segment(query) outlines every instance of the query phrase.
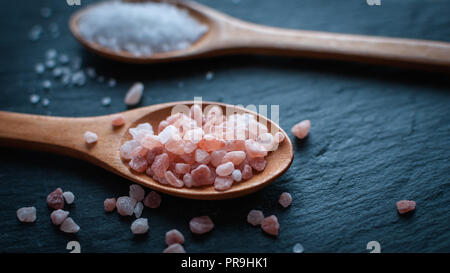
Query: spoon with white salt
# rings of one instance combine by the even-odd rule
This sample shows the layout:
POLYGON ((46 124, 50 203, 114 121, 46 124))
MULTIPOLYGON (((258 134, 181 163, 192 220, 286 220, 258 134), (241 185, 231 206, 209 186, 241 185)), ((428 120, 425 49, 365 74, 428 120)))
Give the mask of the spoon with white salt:
MULTIPOLYGON (((168 1, 187 17, 174 12, 173 16, 162 16, 163 20, 154 20, 152 26, 143 25, 138 28, 148 28, 146 34, 148 39, 141 42, 145 43, 139 47, 134 44, 121 45, 117 43, 117 34, 126 31, 105 29, 109 34, 101 37, 89 30, 105 23, 97 20, 85 27, 89 31, 80 31, 80 24, 90 17, 88 13, 94 12, 108 4, 103 3, 91 5, 77 11, 70 19, 70 28, 76 39, 89 49, 102 56, 119 61, 130 63, 149 63, 168 62, 233 54, 250 54, 291 56, 348 61, 442 71, 450 72, 450 43, 445 42, 369 36, 286 29, 264 26, 242 21, 219 12, 213 9, 194 2, 168 1), (155 36, 151 28, 158 28, 156 32, 167 31, 170 35, 155 36), (145 47, 146 42, 157 43, 152 47, 145 47), (98 40, 85 37, 89 34, 95 36, 98 40), (171 43, 177 40, 177 36, 181 40, 170 47, 171 43), (195 19, 198 25, 190 19, 195 19), (184 38, 188 42, 181 42, 184 38), (200 28, 206 26, 207 30, 200 28)), ((132 5, 160 2, 160 1, 138 1, 132 5)), ((137 14, 135 19, 142 21, 142 15, 137 14)), ((154 12, 153 16, 157 16, 157 10, 148 9, 154 12)), ((132 33, 135 29, 131 29, 127 32, 132 33)), ((126 21, 132 25, 134 21, 126 21)), ((116 28, 121 26, 119 21, 116 28)), ((121 17, 119 13, 115 17, 121 17)), ((106 22, 111 23, 111 19, 106 22)))
POLYGON ((221 107, 224 113, 228 110, 255 115, 259 122, 265 122, 270 132, 279 131, 285 135, 284 141, 279 144, 278 149, 272 152, 266 157, 267 163, 266 168, 248 180, 236 184, 227 191, 218 191, 212 186, 193 188, 176 188, 156 182, 145 174, 139 174, 131 171, 127 163, 121 160, 120 147, 127 141, 131 140, 132 136, 128 133, 129 129, 147 121, 156 129, 158 124, 169 116, 173 108, 182 105, 191 107, 194 101, 181 101, 160 104, 138 108, 120 113, 126 121, 125 125, 117 128, 112 126, 112 121, 118 114, 94 117, 76 118, 69 118, 33 115, 0 111, 0 146, 16 147, 53 152, 82 159, 142 185, 164 193, 187 198, 211 200, 232 198, 245 195, 256 191, 268 185, 285 172, 293 161, 293 146, 288 136, 277 124, 263 116, 244 108, 215 102, 202 102, 203 107, 214 105, 221 107), (84 134, 89 131, 97 133, 98 139, 95 143, 85 144, 84 134))

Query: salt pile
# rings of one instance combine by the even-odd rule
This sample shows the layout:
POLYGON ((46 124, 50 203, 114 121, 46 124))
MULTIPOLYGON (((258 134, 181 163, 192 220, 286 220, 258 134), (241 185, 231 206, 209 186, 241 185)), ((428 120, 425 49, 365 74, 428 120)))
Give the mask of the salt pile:
POLYGON ((188 12, 166 3, 130 3, 116 1, 101 4, 91 9, 81 16, 79 23, 79 30, 81 35, 89 41, 94 42, 116 51, 127 51, 136 56, 148 56, 160 52, 166 52, 186 49, 194 42, 200 38, 207 30, 207 26, 201 24, 191 17, 188 12))

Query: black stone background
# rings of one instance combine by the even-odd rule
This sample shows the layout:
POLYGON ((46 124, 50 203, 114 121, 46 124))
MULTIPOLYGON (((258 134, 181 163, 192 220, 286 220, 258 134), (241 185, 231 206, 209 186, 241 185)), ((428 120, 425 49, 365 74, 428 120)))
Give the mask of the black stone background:
MULTIPOLYGON (((79 240, 82 252, 160 252, 165 248, 164 235, 167 230, 177 228, 185 235, 187 252, 291 252, 295 242, 303 243, 306 252, 366 252, 367 241, 380 241, 382 252, 450 252, 450 179, 450 93, 449 76, 341 63, 288 58, 244 56, 148 66, 127 65, 106 60, 89 53, 74 40, 67 27, 68 17, 78 8, 69 6, 63 1, 1 1, 0 11, 0 81, 1 85, 0 110, 58 116, 95 116, 127 110, 123 102, 124 94, 133 82, 142 81, 146 85, 142 106, 202 96, 206 100, 246 105, 251 104, 280 105, 280 125, 288 131, 299 120, 310 119, 313 125, 306 141, 294 140, 295 159, 291 167, 280 179, 261 191, 239 199, 222 201, 194 201, 164 195, 161 208, 155 210, 145 209, 143 216, 149 218, 150 232, 144 236, 133 236, 129 229, 133 219, 103 212, 103 199, 127 194, 129 181, 82 161, 57 155, 0 147, 0 252, 66 252, 67 241, 79 240), (114 77, 118 83, 114 89, 91 80, 83 88, 67 87, 55 83, 51 91, 45 91, 39 86, 44 78, 34 73, 34 65, 44 60, 44 52, 50 48, 82 58, 84 67, 91 66, 107 78, 114 77), (64 234, 51 224, 44 197, 57 187, 74 192, 77 200, 70 208, 71 215, 82 228, 76 236, 64 234), (276 214, 281 225, 279 237, 275 239, 246 223, 246 214, 254 208, 263 210, 266 215, 276 214), (193 217, 206 214, 211 216, 217 227, 205 236, 193 236, 188 230, 188 221, 193 217), (17 208, 34 205, 39 219, 33 224, 20 224, 14 215, 17 208), (417 200, 417 211, 408 217, 401 217, 396 213, 395 202, 401 199, 417 200), (33 43, 27 37, 29 31, 36 23, 45 27, 45 33, 39 41, 33 43), (276 200, 283 190, 290 192, 294 198, 291 208, 283 209, 276 200), (32 92, 51 99, 49 107, 29 104, 29 96, 32 92), (57 22, 61 30, 60 38, 49 37, 47 29, 50 22, 57 22), (47 19, 41 18, 39 10, 45 6, 52 7, 53 15, 47 19), (105 95, 112 98, 111 106, 103 107, 100 101, 105 95), (206 71, 214 71, 214 80, 205 80, 206 71)), ((450 41, 450 0, 412 0, 404 1, 382 0, 382 6, 368 6, 365 0, 332 1, 328 0, 241 0, 238 5, 229 0, 201 1, 219 10, 247 21, 281 27, 349 33, 450 41)), ((82 0, 82 6, 93 1, 82 0)))

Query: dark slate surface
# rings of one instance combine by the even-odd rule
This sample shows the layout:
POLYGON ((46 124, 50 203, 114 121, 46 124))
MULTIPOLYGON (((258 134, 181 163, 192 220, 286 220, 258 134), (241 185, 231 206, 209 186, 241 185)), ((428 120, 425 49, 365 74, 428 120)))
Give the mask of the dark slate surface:
MULTIPOLYGON (((164 196, 161 208, 156 210, 145 209, 144 216, 149 218, 150 230, 149 235, 134 237, 129 229, 132 219, 104 213, 103 200, 107 197, 125 195, 128 191, 129 182, 102 169, 79 160, 50 154, 0 148, 0 252, 64 252, 68 241, 79 240, 83 252, 160 252, 164 247, 164 232, 175 227, 185 234, 187 252, 290 252, 295 242, 302 242, 307 252, 367 252, 366 243, 373 240, 379 241, 383 252, 450 252, 450 179, 450 92, 448 76, 331 62, 261 57, 231 57, 156 66, 135 66, 113 63, 88 53, 71 37, 66 24, 68 17, 76 8, 67 6, 64 1, 2 1, 0 12, 0 81, 1 85, 0 110, 60 116, 94 116, 126 110, 122 101, 125 91, 135 81, 144 81, 146 88, 142 106, 202 96, 205 100, 218 101, 234 104, 280 104, 280 124, 287 130, 298 121, 308 118, 313 122, 310 136, 304 141, 294 141, 295 159, 287 173, 267 188, 244 198, 224 201, 196 201, 164 196), (48 93, 39 87, 42 79, 33 72, 34 64, 43 60, 44 51, 51 47, 74 56, 81 56, 85 66, 95 66, 102 76, 117 78, 118 84, 114 89, 92 81, 82 88, 67 88, 57 85, 48 93), (82 228, 76 237, 65 235, 51 225, 45 199, 46 195, 58 186, 75 193, 77 199, 69 212, 82 228), (276 214, 281 225, 280 237, 275 239, 248 225, 245 220, 249 209, 262 209, 266 215, 276 214), (216 224, 216 229, 206 236, 192 236, 188 229, 189 218, 204 214, 210 215, 216 224), (47 28, 50 22, 58 22, 62 35, 55 40, 46 33, 38 43, 27 40, 27 33, 33 25, 40 24, 47 28), (38 221, 33 224, 20 224, 15 217, 16 208, 32 205, 37 207, 38 221), (399 217, 394 205, 398 199, 414 199, 418 205, 416 212, 408 217, 399 217), (290 208, 282 209, 276 200, 283 190, 291 192, 295 200, 290 208), (31 105, 27 99, 32 92, 51 99, 51 106, 31 105), (51 6, 54 14, 48 19, 40 18, 39 11, 41 6, 51 6), (105 95, 113 98, 111 107, 102 107, 100 101, 105 95), (206 71, 215 71, 213 81, 205 81, 206 71), (179 82, 185 83, 183 88, 178 87, 179 82)), ((202 2, 242 19, 274 26, 352 33, 443 40, 450 41, 450 2, 443 0, 382 1, 381 7, 370 7, 362 0, 333 1, 321 0, 289 0, 279 1, 243 0, 238 5, 229 0, 202 2)))

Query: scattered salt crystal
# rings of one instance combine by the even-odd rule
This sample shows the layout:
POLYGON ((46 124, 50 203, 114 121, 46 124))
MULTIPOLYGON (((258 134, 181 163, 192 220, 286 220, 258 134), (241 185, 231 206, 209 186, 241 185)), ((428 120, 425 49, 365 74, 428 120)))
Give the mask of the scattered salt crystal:
POLYGON ((186 253, 182 245, 177 243, 169 245, 166 249, 164 249, 163 253, 186 253))
POLYGON ((46 200, 49 207, 55 209, 55 210, 59 209, 63 209, 64 205, 63 193, 61 188, 58 188, 52 192, 48 195, 46 200))
POLYGON ((415 201, 405 200, 401 200, 396 203, 397 209, 400 214, 404 214, 410 212, 410 211, 414 211, 416 206, 416 202, 415 201))
POLYGON ((137 82, 132 85, 132 86, 128 91, 126 94, 124 101, 126 105, 132 106, 138 104, 140 101, 143 93, 144 87, 143 83, 137 82))
POLYGON ((110 78, 108 82, 108 86, 111 87, 115 87, 116 85, 116 80, 114 78, 110 78))
POLYGON ((63 75, 63 69, 59 67, 55 67, 52 72, 52 75, 56 78, 57 78, 63 75))
POLYGON ((68 217, 69 213, 68 211, 65 211, 61 209, 60 209, 53 211, 50 216, 51 220, 54 225, 61 225, 67 217, 68 217))
POLYGON ((90 131, 86 131, 84 134, 84 138, 86 143, 89 144, 91 144, 97 142, 98 138, 97 134, 94 134, 96 133, 90 131))
POLYGON ((305 138, 308 134, 311 124, 309 120, 304 120, 293 126, 291 130, 292 134, 296 136, 297 138, 301 139, 305 138))
POLYGON ((60 230, 66 233, 77 233, 80 229, 80 227, 75 223, 71 217, 69 217, 64 220, 65 221, 61 224, 60 229, 60 230))
POLYGON ((222 164, 217 167, 216 170, 216 174, 219 176, 226 176, 231 175, 234 169, 234 166, 232 162, 228 162, 223 164, 222 164))
POLYGON ((131 184, 129 188, 129 196, 139 202, 143 200, 144 200, 145 195, 145 191, 144 190, 141 186, 136 184, 131 184))
POLYGON ((111 98, 109 97, 106 97, 102 98, 101 102, 103 106, 109 106, 111 103, 111 98))
POLYGON ((292 203, 292 198, 291 194, 287 192, 283 192, 280 196, 279 198, 279 202, 282 206, 286 208, 287 207, 292 203))
POLYGON ((68 55, 66 54, 61 54, 58 59, 61 64, 65 64, 69 63, 70 60, 68 55))
POLYGON ((34 222, 36 219, 36 208, 34 207, 24 207, 17 210, 16 213, 18 220, 22 222, 34 222))
POLYGON ((143 210, 144 209, 143 204, 142 202, 138 202, 135 207, 134 209, 134 213, 136 218, 140 218, 142 214, 143 210))
POLYGON ((154 191, 152 191, 148 193, 144 200, 144 205, 150 208, 157 208, 160 206, 162 198, 161 199, 161 195, 154 191))
POLYGON ((302 253, 304 252, 304 248, 300 243, 296 243, 293 247, 293 253, 302 253))
POLYGON ((40 96, 36 94, 32 94, 31 96, 30 94, 30 102, 33 104, 37 104, 39 102, 40 98, 40 96))
POLYGON ((133 234, 142 234, 147 233, 147 232, 149 228, 148 223, 148 219, 146 218, 139 218, 134 221, 131 226, 131 230, 133 234))
POLYGON ((52 15, 52 11, 51 9, 47 7, 44 7, 40 9, 40 13, 43 18, 47 18, 51 16, 52 15))
POLYGON ((277 217, 274 215, 270 215, 272 216, 267 217, 262 220, 261 225, 262 230, 271 235, 276 236, 278 235, 279 231, 279 225, 277 217))
POLYGON ((132 158, 132 155, 131 155, 134 149, 140 146, 140 144, 139 142, 135 140, 130 140, 132 141, 128 141, 123 144, 120 149, 121 155, 124 159, 129 160, 132 158))
POLYGON ((179 231, 175 229, 173 229, 165 233, 165 241, 168 246, 178 243, 179 244, 184 244, 184 238, 183 234, 179 231))
POLYGON ((76 86, 81 86, 85 85, 86 81, 86 77, 83 71, 78 71, 74 73, 73 73, 71 77, 71 83, 75 85, 76 86))
POLYGON ((116 207, 116 199, 114 198, 107 198, 106 200, 105 198, 104 204, 104 208, 106 212, 112 212, 116 207))
POLYGON ((116 117, 115 115, 112 121, 112 125, 115 127, 119 127, 125 124, 125 118, 121 115, 117 115, 116 117))
POLYGON ((69 205, 73 203, 75 199, 75 195, 71 192, 69 191, 67 191, 63 193, 63 196, 66 203, 69 204, 69 205))
POLYGON ((50 81, 49 80, 45 80, 42 82, 42 86, 44 89, 48 89, 47 90, 51 88, 52 85, 50 81))
POLYGON ((210 71, 206 73, 205 77, 206 81, 207 79, 208 81, 213 79, 214 75, 215 74, 211 71, 210 71))
POLYGON ((43 74, 45 70, 45 65, 41 63, 37 63, 35 66, 35 72, 38 74, 43 74))
POLYGON ((232 174, 231 175, 234 181, 236 182, 240 182, 242 179, 242 174, 240 170, 236 169, 232 172, 232 174))
POLYGON ((44 98, 43 100, 42 98, 42 104, 45 108, 46 107, 50 104, 50 100, 48 98, 44 98))
POLYGON ((48 49, 45 54, 46 59, 53 59, 57 57, 57 51, 55 49, 51 48, 52 49, 48 49))
POLYGON ((51 59, 49 59, 45 61, 45 65, 46 67, 51 69, 55 67, 56 65, 56 64, 55 60, 51 59))
POLYGON ((247 216, 247 222, 254 226, 260 225, 264 218, 263 212, 259 210, 251 210, 247 216))
POLYGON ((136 200, 127 196, 122 196, 117 199, 116 206, 118 213, 122 216, 129 216, 133 215, 135 206, 136 204, 136 200))
POLYGON ((217 176, 215 179, 214 186, 217 191, 224 191, 230 189, 233 183, 233 179, 230 177, 225 177, 217 176))
POLYGON ((35 41, 39 40, 42 34, 43 30, 42 26, 38 25, 34 25, 36 26, 33 26, 28 34, 29 39, 33 41, 35 41))
POLYGON ((210 231, 214 228, 214 224, 209 216, 202 216, 198 217, 195 217, 190 220, 189 224, 191 232, 195 234, 202 234, 206 233, 210 231))

